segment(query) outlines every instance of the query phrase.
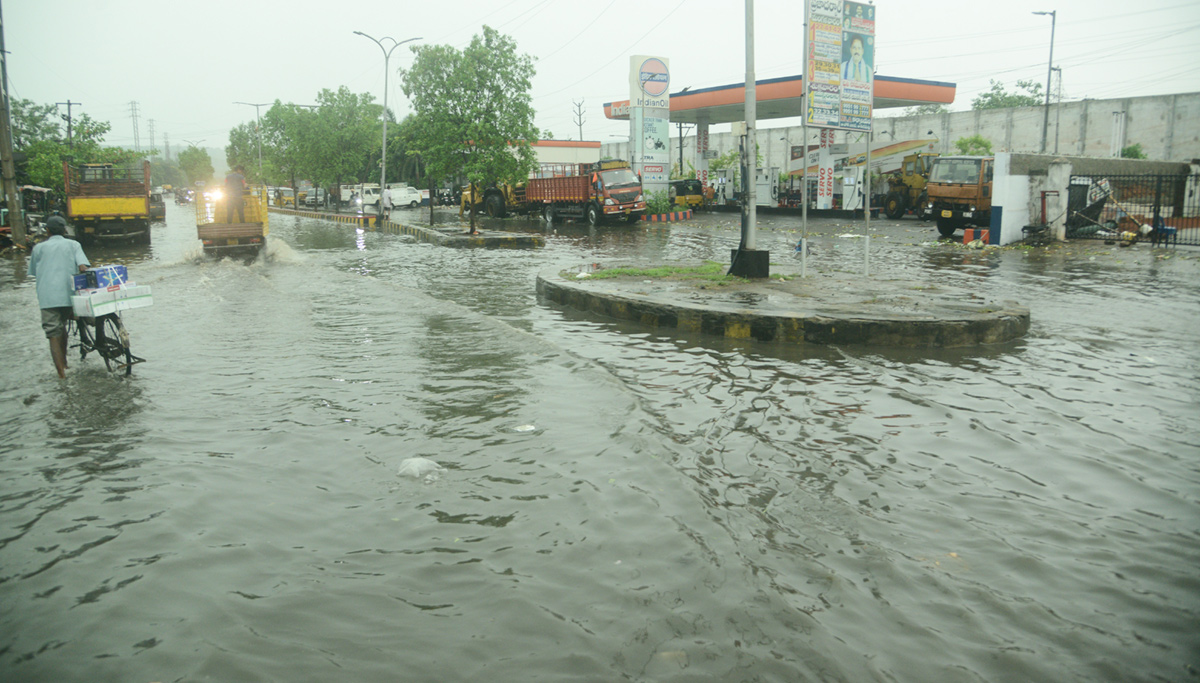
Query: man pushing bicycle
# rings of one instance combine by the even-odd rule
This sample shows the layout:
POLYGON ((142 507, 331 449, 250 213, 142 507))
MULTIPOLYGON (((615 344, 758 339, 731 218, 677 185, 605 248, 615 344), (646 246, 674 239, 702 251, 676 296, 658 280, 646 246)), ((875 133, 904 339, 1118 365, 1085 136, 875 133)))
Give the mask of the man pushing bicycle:
POLYGON ((33 247, 27 273, 36 279, 36 290, 41 313, 42 327, 49 342, 51 354, 59 378, 65 378, 67 341, 65 327, 66 321, 73 318, 71 296, 74 290, 73 277, 76 272, 85 272, 90 264, 78 242, 66 238, 66 222, 61 216, 50 216, 45 225, 49 238, 33 247))

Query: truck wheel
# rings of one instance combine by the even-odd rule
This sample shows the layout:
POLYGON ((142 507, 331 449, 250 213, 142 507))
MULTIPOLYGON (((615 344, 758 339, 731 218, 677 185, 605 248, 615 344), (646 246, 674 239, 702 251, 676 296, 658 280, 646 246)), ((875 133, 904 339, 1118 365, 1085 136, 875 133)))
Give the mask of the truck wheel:
POLYGON ((924 208, 928 201, 928 195, 926 191, 922 191, 918 199, 915 211, 921 221, 927 221, 928 219, 924 213, 924 208))
POLYGON ((485 197, 485 213, 492 218, 503 218, 505 214, 504 198, 497 194, 493 194, 485 197))
POLYGON ((552 224, 554 220, 555 215, 554 206, 551 204, 547 204, 543 210, 543 218, 547 224, 552 224))
POLYGON ((937 222, 937 227, 939 234, 943 237, 951 238, 955 234, 957 227, 955 223, 948 219, 941 219, 939 218, 937 222))
POLYGON ((595 226, 599 221, 600 212, 598 207, 595 203, 590 203, 585 210, 585 219, 589 226, 595 226))
POLYGON ((892 219, 900 219, 905 213, 906 208, 905 206, 904 195, 898 192, 892 192, 887 195, 885 202, 885 212, 887 216, 892 219))

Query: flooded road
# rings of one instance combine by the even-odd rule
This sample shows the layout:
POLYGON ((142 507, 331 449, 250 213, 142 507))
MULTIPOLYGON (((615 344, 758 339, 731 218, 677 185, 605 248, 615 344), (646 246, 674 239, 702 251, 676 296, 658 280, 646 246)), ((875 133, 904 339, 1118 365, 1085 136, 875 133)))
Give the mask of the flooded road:
MULTIPOLYGON (((149 249, 88 249, 92 263, 124 262, 134 280, 154 288, 154 306, 125 313, 135 353, 147 359, 127 381, 73 355, 67 381, 55 380, 23 260, 4 261, 0 281, 0 340, 9 351, 0 398, 0 681, 508 681, 512 680, 759 681, 1180 681, 1200 678, 1200 315, 1200 253, 1086 245, 1047 250, 972 251, 934 240, 935 229, 911 220, 872 222, 872 277, 949 283, 1016 300, 1032 309, 1029 337, 998 347, 930 351, 790 347, 655 331, 539 304, 533 283, 542 268, 615 259, 725 259, 738 240, 736 214, 706 216, 688 225, 583 227, 506 222, 505 229, 546 231, 544 250, 452 250, 312 219, 272 216, 270 254, 252 264, 201 257, 189 208, 170 205, 149 249), (412 456, 437 461, 445 470, 426 481, 397 474, 412 456)), ((862 225, 813 220, 811 273, 862 271, 862 225)), ((792 261, 799 221, 763 215, 758 240, 775 262, 792 261)))

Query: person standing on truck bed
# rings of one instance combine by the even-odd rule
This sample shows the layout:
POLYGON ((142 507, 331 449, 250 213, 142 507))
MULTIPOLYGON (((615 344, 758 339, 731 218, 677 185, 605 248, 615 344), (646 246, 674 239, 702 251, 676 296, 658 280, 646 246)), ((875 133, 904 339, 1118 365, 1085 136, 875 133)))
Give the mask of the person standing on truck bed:
POLYGON ((67 345, 65 323, 73 317, 70 298, 73 291, 73 275, 77 272, 85 272, 90 264, 78 242, 66 238, 66 222, 61 216, 51 216, 44 225, 51 237, 33 247, 27 273, 36 279, 36 291, 41 313, 42 327, 49 342, 51 355, 59 378, 65 378, 67 345))
POLYGON ((243 193, 245 185, 245 178, 243 174, 243 166, 238 165, 225 176, 226 210, 226 223, 232 223, 232 214, 236 207, 240 223, 245 223, 245 217, 243 193))

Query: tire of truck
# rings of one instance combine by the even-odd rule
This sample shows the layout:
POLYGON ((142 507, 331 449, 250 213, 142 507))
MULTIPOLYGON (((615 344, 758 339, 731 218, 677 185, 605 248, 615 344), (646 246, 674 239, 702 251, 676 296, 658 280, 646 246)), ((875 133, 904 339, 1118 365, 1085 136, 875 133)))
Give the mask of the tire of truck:
POLYGON ((547 204, 543 209, 542 213, 544 221, 548 224, 553 224, 555 216, 555 212, 553 204, 547 204))
POLYGON ((410 210, 411 208, 415 208, 418 206, 418 202, 414 200, 415 201, 410 202, 409 206, 410 210))
POLYGON ((924 214, 923 210, 928 201, 928 195, 926 191, 922 191, 919 197, 915 208, 915 212, 920 220, 925 221, 930 220, 924 214))
POLYGON ((585 220, 589 226, 594 226, 599 222, 600 214, 599 207, 594 203, 589 203, 586 208, 584 214, 585 220))
POLYGON ((937 221, 937 230, 942 237, 950 238, 953 237, 957 229, 957 224, 949 219, 939 218, 937 221))
POLYGON ((486 197, 484 202, 485 208, 485 213, 492 218, 504 218, 505 214, 505 205, 503 197, 498 194, 491 194, 486 197))
POLYGON ((885 203, 885 212, 888 218, 893 219, 899 219, 906 213, 905 199, 904 195, 897 191, 893 191, 886 196, 885 203))

